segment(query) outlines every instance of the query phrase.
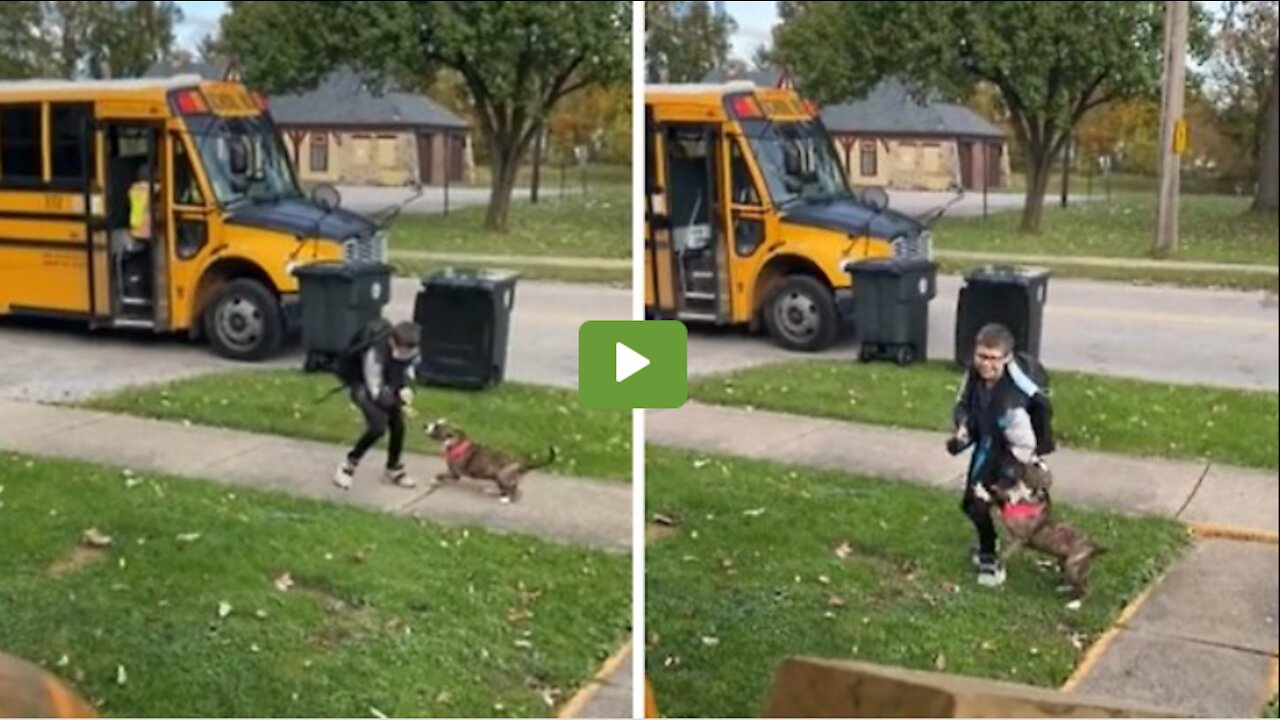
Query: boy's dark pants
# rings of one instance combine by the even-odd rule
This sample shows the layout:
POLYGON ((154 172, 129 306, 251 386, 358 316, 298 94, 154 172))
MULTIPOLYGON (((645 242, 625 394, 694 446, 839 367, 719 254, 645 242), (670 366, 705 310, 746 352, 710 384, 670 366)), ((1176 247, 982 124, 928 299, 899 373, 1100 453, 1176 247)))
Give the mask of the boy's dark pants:
POLYGON ((996 552, 997 532, 991 514, 991 504, 977 496, 974 491, 975 483, 966 484, 966 489, 961 504, 961 509, 971 521, 978 533, 979 553, 983 558, 995 558, 996 552))
POLYGON ((400 467, 405 431, 405 425, 402 409, 398 401, 391 408, 378 404, 363 385, 351 390, 351 399, 361 411, 365 420, 365 430, 347 457, 353 466, 359 463, 371 447, 385 434, 390 430, 387 464, 387 468, 395 469, 400 467))

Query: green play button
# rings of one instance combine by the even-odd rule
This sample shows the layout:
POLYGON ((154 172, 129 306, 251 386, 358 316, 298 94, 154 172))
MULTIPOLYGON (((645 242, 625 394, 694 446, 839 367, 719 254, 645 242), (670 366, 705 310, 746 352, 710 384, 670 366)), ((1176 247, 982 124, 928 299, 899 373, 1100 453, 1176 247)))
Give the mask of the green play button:
POLYGON ((579 328, 579 395, 582 406, 601 409, 674 408, 683 405, 687 398, 687 330, 683 323, 676 321, 588 321, 579 328))

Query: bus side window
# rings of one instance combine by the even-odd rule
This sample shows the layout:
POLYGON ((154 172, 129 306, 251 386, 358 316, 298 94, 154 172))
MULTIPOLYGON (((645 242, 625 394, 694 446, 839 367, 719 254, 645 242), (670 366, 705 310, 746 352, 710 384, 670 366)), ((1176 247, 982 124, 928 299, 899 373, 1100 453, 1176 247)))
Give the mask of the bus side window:
POLYGON ((731 182, 733 204, 758 206, 762 204, 742 150, 740 141, 735 139, 730 141, 731 182))
POLYGON ((42 129, 42 114, 40 104, 0 106, 0 184, 11 187, 35 187, 43 184, 42 129))

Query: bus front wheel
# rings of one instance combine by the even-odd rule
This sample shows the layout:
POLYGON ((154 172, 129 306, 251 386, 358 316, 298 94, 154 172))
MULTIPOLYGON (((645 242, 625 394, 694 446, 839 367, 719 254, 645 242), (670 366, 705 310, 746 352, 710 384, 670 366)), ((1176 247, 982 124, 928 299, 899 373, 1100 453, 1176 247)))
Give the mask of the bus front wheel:
POLYGON ((833 296, 830 290, 815 278, 805 275, 794 275, 787 278, 776 290, 765 309, 765 323, 775 343, 787 349, 806 352, 815 352, 825 349, 835 341, 838 330, 838 317, 833 296))
POLYGON ((222 357, 244 361, 259 361, 271 357, 279 348, 284 334, 283 317, 278 300, 273 293, 257 281, 243 278, 229 282, 219 290, 206 307, 204 315, 204 330, 213 350, 222 357))

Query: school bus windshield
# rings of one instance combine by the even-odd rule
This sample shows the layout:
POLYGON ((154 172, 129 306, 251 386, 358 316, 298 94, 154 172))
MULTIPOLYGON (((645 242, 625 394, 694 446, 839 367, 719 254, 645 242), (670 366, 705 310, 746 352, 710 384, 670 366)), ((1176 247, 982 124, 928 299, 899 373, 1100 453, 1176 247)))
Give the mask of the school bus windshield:
POLYGON ((222 117, 210 116, 189 119, 190 127, 200 158, 216 199, 221 206, 229 208, 244 203, 272 202, 302 197, 283 143, 268 115, 252 117, 222 117), (234 172, 233 155, 238 147, 247 149, 247 173, 239 177, 234 172))
POLYGON ((778 121, 752 119, 741 121, 744 134, 751 148, 775 207, 783 208, 798 203, 825 202, 852 197, 830 138, 818 120, 793 121, 778 121))

